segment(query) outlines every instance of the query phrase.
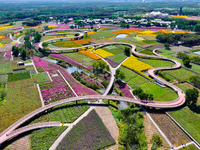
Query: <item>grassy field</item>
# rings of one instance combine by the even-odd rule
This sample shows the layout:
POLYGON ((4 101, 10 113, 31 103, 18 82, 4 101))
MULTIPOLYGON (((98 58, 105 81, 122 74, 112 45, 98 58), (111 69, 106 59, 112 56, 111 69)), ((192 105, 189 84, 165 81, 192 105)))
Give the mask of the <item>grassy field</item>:
POLYGON ((101 48, 104 50, 111 53, 116 55, 119 54, 123 54, 124 52, 125 51, 113 45, 109 46, 108 46, 101 48))
POLYGON ((122 54, 115 55, 108 57, 107 58, 117 63, 119 63, 123 61, 123 60, 127 58, 127 56, 126 55, 122 53, 122 54))
POLYGON ((45 71, 44 73, 34 74, 33 73, 32 78, 37 78, 38 83, 42 83, 49 82, 51 81, 47 73, 45 71))
POLYGON ((114 33, 110 33, 112 32, 108 30, 109 31, 103 30, 105 31, 101 31, 94 34, 90 36, 92 38, 96 40, 102 39, 105 38, 106 39, 107 38, 114 37, 115 34, 114 33))
POLYGON ((86 104, 88 103, 87 102, 81 101, 77 102, 78 105, 76 105, 76 102, 74 102, 69 104, 61 105, 63 106, 54 107, 51 112, 48 113, 48 117, 50 121, 59 121, 63 123, 71 123, 73 122, 86 111, 88 110, 90 106, 86 104))
POLYGON ((55 141, 67 128, 68 127, 55 127, 45 128, 33 131, 30 136, 31 145, 31 149, 33 150, 37 150, 41 149, 42 150, 46 150, 50 148, 51 146, 55 141))
POLYGON ((87 67, 92 65, 95 60, 78 52, 73 52, 75 53, 64 53, 62 54, 78 62, 83 64, 84 66, 88 66, 87 67))
POLYGON ((156 37, 154 36, 143 36, 144 39, 149 40, 156 40, 156 37))
POLYGON ((186 81, 192 76, 196 75, 196 74, 183 68, 175 70, 162 71, 177 79, 181 81, 186 81))
POLYGON ((126 78, 123 80, 126 82, 130 81, 129 80, 138 76, 138 74, 134 72, 129 69, 125 68, 126 67, 121 66, 119 69, 125 73, 126 78))
POLYGON ((145 49, 145 50, 140 51, 139 53, 150 55, 154 55, 152 51, 148 50, 145 49))
POLYGON ((160 60, 152 59, 138 58, 138 60, 139 60, 150 65, 154 67, 164 67, 173 66, 174 64, 174 63, 170 61, 160 60))
POLYGON ((9 38, 10 39, 4 39, 0 40, 0 43, 3 44, 7 44, 12 42, 13 41, 9 38))
POLYGON ((12 73, 11 64, 9 63, 1 63, 0 66, 0 74, 12 73))
MULTIPOLYGON (((174 110, 175 111, 170 111, 168 112, 182 127, 196 140, 200 143, 200 127, 199 129, 200 125, 200 111, 198 110, 193 110, 193 112, 190 108, 186 107, 183 107, 185 108, 174 110)), ((199 109, 198 107, 197 109, 199 109)))
POLYGON ((52 39, 56 36, 46 35, 48 36, 43 36, 41 39, 41 41, 50 40, 48 39, 52 39))
POLYGON ((140 85, 140 86, 146 93, 153 94, 155 102, 156 101, 172 101, 176 99, 177 97, 178 99, 178 96, 172 89, 168 88, 162 88, 159 86, 155 84, 151 83, 148 83, 144 84, 140 85))
POLYGON ((36 74, 35 68, 31 65, 32 66, 25 66, 26 71, 29 71, 31 75, 34 74, 36 74))
POLYGON ((198 150, 198 149, 194 144, 190 144, 192 145, 189 145, 183 148, 179 149, 180 150, 198 150))
POLYGON ((8 77, 8 82, 16 81, 24 79, 28 79, 31 78, 30 73, 31 72, 25 72, 23 73, 19 73, 9 74, 8 77))
POLYGON ((18 120, 29 113, 36 109, 41 107, 41 102, 39 96, 38 90, 36 86, 34 86, 35 79, 23 79, 25 80, 21 80, 13 82, 8 82, 7 87, 7 95, 6 102, 4 105, 0 106, 0 123, 1 121, 0 132, 1 132, 18 120))
POLYGON ((0 75, 0 82, 7 82, 8 76, 7 74, 3 74, 5 75, 0 75))
POLYGON ((143 77, 139 75, 138 75, 134 78, 133 78, 126 83, 131 86, 133 89, 143 84, 149 83, 150 81, 143 77))
POLYGON ((77 44, 72 41, 62 41, 60 42, 56 42, 51 44, 58 47, 70 47, 70 48, 74 47, 78 47, 81 46, 77 44))
MULTIPOLYGON (((180 62, 181 63, 183 68, 186 68, 183 64, 182 60, 178 58, 175 58, 177 57, 170 55, 176 53, 173 51, 162 49, 158 50, 163 53, 159 53, 162 55, 176 60, 180 62)), ((191 68, 187 68, 187 69, 195 72, 198 73, 200 72, 200 65, 195 65, 197 64, 189 63, 193 66, 191 68)))
POLYGON ((70 149, 85 149, 89 150, 96 149, 101 149, 108 146, 115 144, 115 142, 114 140, 103 123, 101 119, 95 111, 96 110, 92 110, 89 114, 73 127, 69 132, 63 139, 59 145, 58 144, 57 150, 70 149))

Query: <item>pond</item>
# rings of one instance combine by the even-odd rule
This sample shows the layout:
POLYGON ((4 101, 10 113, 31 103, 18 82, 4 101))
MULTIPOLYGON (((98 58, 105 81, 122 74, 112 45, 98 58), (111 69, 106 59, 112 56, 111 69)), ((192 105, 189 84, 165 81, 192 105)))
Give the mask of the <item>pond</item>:
POLYGON ((82 70, 81 70, 74 66, 70 67, 69 67, 66 69, 70 74, 76 71, 80 73, 82 70))
POLYGON ((119 34, 114 38, 125 38, 129 35, 126 34, 119 34))
POLYGON ((200 51, 195 51, 197 52, 193 52, 196 54, 200 55, 200 51))

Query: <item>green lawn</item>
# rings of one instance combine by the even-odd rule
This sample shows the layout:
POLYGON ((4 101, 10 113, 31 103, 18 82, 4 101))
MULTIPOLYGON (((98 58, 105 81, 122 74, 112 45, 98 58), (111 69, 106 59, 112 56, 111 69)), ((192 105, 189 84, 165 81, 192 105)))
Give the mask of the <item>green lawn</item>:
POLYGON ((184 108, 168 112, 186 131, 196 140, 200 143, 200 127, 199 129, 200 125, 200 114, 198 109, 197 112, 192 111, 190 108, 186 107, 184 107, 184 108))
POLYGON ((142 58, 138 58, 138 60, 139 60, 150 65, 154 67, 165 67, 172 66, 175 64, 173 62, 169 61, 154 59, 148 59, 142 58))
POLYGON ((150 55, 154 55, 152 51, 148 50, 145 49, 145 50, 140 51, 139 53, 150 55))
POLYGON ((117 63, 119 63, 123 61, 123 60, 127 58, 128 57, 124 54, 117 54, 119 55, 115 55, 108 57, 107 58, 117 63))
POLYGON ((114 37, 115 34, 110 32, 113 32, 109 30, 103 30, 105 31, 101 31, 91 35, 90 37, 96 40, 102 39, 106 38, 104 39, 114 37))
POLYGON ((102 49, 106 51, 116 55, 117 54, 123 54, 124 52, 125 51, 113 45, 109 46, 107 46, 100 49, 102 49))
POLYGON ((32 63, 31 59, 26 59, 28 60, 24 61, 24 63, 32 63))
POLYGON ((62 126, 60 127, 55 127, 45 128, 33 131, 30 136, 31 145, 31 149, 33 150, 37 150, 41 149, 42 150, 46 150, 50 148, 51 146, 55 141, 67 128, 67 127, 62 126))
POLYGON ((41 39, 41 41, 49 40, 50 39, 54 39, 55 36, 46 35, 48 36, 43 36, 41 39))
POLYGON ((125 73, 125 77, 126 77, 124 80, 127 84, 131 86, 133 89, 141 85, 142 84, 149 83, 150 81, 134 72, 129 69, 128 69, 124 67, 120 67, 120 71, 121 70, 125 73))
POLYGON ((119 69, 125 73, 126 78, 123 80, 126 82, 130 81, 129 80, 138 76, 138 74, 134 72, 129 69, 125 68, 126 67, 121 66, 119 69))
POLYGON ((175 70, 162 71, 177 79, 181 81, 186 81, 192 76, 196 75, 196 74, 183 68, 175 70))
POLYGON ((88 67, 89 66, 93 65, 93 63, 95 60, 78 52, 73 52, 75 53, 64 53, 62 54, 78 62, 83 64, 83 65, 88 67))
POLYGON ((12 73, 11 64, 9 63, 1 63, 0 66, 0 74, 12 73))
POLYGON ((129 84, 133 89, 139 86, 150 82, 150 81, 143 77, 139 75, 138 75, 134 78, 133 78, 127 82, 128 86, 129 84))
POLYGON ((144 84, 140 85, 140 86, 146 93, 153 94, 155 102, 156 101, 172 101, 176 99, 177 97, 178 99, 178 96, 172 89, 168 88, 162 88, 159 86, 153 83, 148 83, 144 84))
POLYGON ((34 79, 23 79, 25 80, 21 80, 12 82, 8 82, 7 87, 7 92, 6 103, 0 106, 0 123, 1 121, 0 132, 1 132, 20 119, 29 113, 41 107, 41 103, 37 87, 35 86, 34 82, 36 82, 36 80, 34 79))
POLYGON ((16 81, 24 79, 28 79, 31 78, 30 73, 31 72, 25 72, 23 73, 19 73, 9 74, 8 77, 8 82, 16 81))
POLYGON ((143 36, 144 39, 149 40, 156 40, 156 37, 154 36, 143 36))
POLYGON ((75 47, 79 47, 82 45, 77 44, 72 41, 59 41, 61 42, 56 42, 51 44, 58 47, 71 47, 69 48, 75 47))
POLYGON ((47 73, 45 71, 44 73, 34 74, 33 73, 32 78, 37 78, 38 83, 43 83, 50 82, 51 81, 47 73))

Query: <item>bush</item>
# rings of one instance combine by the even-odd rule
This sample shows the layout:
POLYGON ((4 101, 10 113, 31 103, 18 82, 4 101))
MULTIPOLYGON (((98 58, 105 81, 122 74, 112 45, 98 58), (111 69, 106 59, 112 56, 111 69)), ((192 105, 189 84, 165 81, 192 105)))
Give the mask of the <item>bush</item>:
POLYGON ((105 81, 102 81, 101 83, 106 89, 109 83, 105 81))
POLYGON ((162 140, 158 134, 156 133, 155 132, 152 136, 152 138, 150 140, 151 143, 153 143, 152 147, 156 148, 155 147, 157 146, 158 147, 162 146, 162 140), (154 146, 153 147, 153 145, 154 145, 154 146))

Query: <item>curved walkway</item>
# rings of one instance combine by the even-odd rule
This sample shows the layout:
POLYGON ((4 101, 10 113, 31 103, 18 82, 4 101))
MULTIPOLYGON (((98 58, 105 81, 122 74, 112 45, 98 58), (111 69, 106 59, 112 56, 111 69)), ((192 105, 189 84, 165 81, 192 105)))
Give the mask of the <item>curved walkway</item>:
MULTIPOLYGON (((127 45, 132 47, 132 53, 135 55, 142 57, 146 57, 153 58, 162 59, 174 62, 176 64, 175 65, 171 67, 167 67, 153 68, 148 70, 149 75, 154 78, 171 88, 177 92, 179 97, 176 100, 168 102, 158 102, 142 100, 138 100, 133 98, 124 97, 114 96, 98 95, 92 95, 76 97, 61 100, 57 102, 52 103, 44 107, 38 109, 30 113, 16 122, 0 134, 0 144, 13 137, 17 135, 15 134, 11 137, 12 134, 9 134, 12 132, 18 127, 28 120, 37 115, 43 112, 56 106, 58 106, 66 103, 75 102, 73 101, 88 100, 97 99, 99 100, 106 99, 118 101, 122 101, 134 103, 141 105, 150 107, 169 108, 179 107, 185 103, 185 94, 177 87, 171 84, 155 75, 155 72, 159 70, 168 70, 180 68, 181 66, 180 62, 177 61, 157 54, 155 49, 154 51, 153 51, 155 55, 148 55, 139 53, 135 51, 136 47, 135 45, 127 43, 117 42, 112 42, 108 43, 101 43, 100 46, 96 47, 95 49, 109 45, 127 45)), ((67 50, 80 49, 78 48, 63 48, 58 50, 58 51, 63 50, 67 50)), ((80 48, 98 45, 100 44, 92 44, 94 45, 89 45, 81 47, 80 48)), ((20 129, 20 133, 26 132, 25 128, 21 130, 20 129)), ((115 73, 115 70, 110 70, 113 72, 113 77, 115 73)), ((39 44, 39 46, 41 46, 44 41, 39 44)), ((109 86, 110 88, 113 86, 109 86)), ((49 41, 53 40, 51 39, 52 40, 47 40, 49 41)), ((115 80, 111 81, 112 82, 115 80)))

